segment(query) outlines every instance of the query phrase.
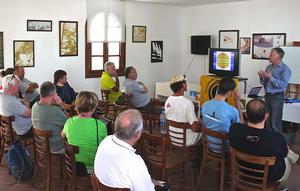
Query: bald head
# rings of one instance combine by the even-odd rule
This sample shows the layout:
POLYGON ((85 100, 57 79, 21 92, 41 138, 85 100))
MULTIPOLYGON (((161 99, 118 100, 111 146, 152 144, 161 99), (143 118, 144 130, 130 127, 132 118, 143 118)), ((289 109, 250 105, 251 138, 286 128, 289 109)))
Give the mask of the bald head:
POLYGON ((136 132, 142 131, 143 127, 143 122, 141 113, 137 110, 133 109, 129 109, 119 114, 116 120, 115 125, 115 135, 120 139, 125 140, 129 140, 133 137, 136 132))
POLYGON ((262 122, 265 118, 266 110, 266 106, 264 101, 260 99, 256 98, 254 99, 253 99, 249 102, 248 103, 246 107, 246 114, 249 122, 255 124, 262 122))

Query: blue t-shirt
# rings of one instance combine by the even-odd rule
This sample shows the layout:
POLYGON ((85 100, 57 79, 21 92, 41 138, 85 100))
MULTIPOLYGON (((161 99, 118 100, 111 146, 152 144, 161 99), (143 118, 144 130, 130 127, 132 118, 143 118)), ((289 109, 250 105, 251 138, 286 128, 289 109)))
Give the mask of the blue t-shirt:
MULTIPOLYGON (((214 99, 204 103, 201 109, 202 111, 203 123, 205 126, 207 128, 215 131, 229 133, 229 129, 232 123, 239 123, 239 114, 237 109, 224 101, 220 100, 216 100, 214 99)), ((218 152, 220 152, 220 146, 216 145, 210 145, 213 151, 218 152)), ((221 143, 221 140, 212 138, 209 138, 209 140, 215 143, 221 143)))

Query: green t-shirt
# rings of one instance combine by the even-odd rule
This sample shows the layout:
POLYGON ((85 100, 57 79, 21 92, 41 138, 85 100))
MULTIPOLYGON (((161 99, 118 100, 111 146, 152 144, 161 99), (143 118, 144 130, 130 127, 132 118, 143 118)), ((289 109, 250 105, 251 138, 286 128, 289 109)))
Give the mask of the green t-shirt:
MULTIPOLYGON (((82 118, 77 116, 75 117, 69 118, 66 122, 64 126, 63 132, 65 133, 69 144, 78 146, 79 148, 79 154, 76 155, 76 161, 84 162, 86 166, 88 169, 92 169, 94 165, 94 161, 96 152, 98 147, 97 143, 97 139, 96 120, 93 118, 82 118)), ((98 126, 98 136, 99 144, 107 135, 107 130, 105 125, 101 120, 97 120, 98 126)))
POLYGON ((123 93, 119 90, 118 92, 113 91, 112 88, 116 86, 116 83, 112 78, 109 73, 105 72, 103 72, 101 78, 101 89, 106 90, 110 90, 110 92, 108 96, 108 101, 111 103, 115 103, 122 94, 123 93))

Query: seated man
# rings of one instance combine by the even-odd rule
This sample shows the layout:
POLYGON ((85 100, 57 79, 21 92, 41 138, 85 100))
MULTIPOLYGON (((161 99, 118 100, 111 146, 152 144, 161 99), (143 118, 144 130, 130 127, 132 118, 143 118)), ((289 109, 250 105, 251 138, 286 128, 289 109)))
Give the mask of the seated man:
POLYGON ((100 80, 101 80, 101 90, 109 90, 108 99, 109 102, 111 103, 124 104, 125 102, 124 98, 125 98, 120 90, 119 80, 118 77, 114 63, 109 61, 104 64, 104 69, 105 71, 103 72, 100 80), (116 79, 114 80, 113 81, 113 76, 116 79))
POLYGON ((34 83, 30 81, 24 77, 25 75, 25 71, 23 67, 21 66, 16 66, 15 69, 16 74, 20 80, 20 91, 21 95, 25 100, 26 101, 30 103, 30 106, 31 108, 33 104, 40 99, 40 97, 38 92, 36 89, 39 87, 37 83, 34 83))
POLYGON ((268 182, 272 182, 281 181, 283 187, 287 187, 287 179, 289 174, 291 170, 291 164, 296 163, 296 161, 299 165, 299 155, 290 150, 289 149, 285 139, 280 133, 274 131, 270 131, 264 128, 266 119, 270 116, 266 111, 266 106, 265 102, 259 99, 253 99, 247 104, 246 109, 246 115, 248 119, 247 124, 233 124, 229 131, 229 137, 231 146, 241 152, 257 156, 269 157, 274 156, 276 157, 275 165, 269 168, 268 182))
MULTIPOLYGON (((115 127, 115 134, 106 137, 100 144, 97 151, 94 166, 94 170, 97 177, 100 181, 103 184, 110 187, 123 188, 128 188, 132 191, 154 191, 154 185, 151 180, 151 178, 146 165, 141 157, 134 152, 136 151, 133 147, 138 141, 141 137, 143 128, 143 122, 141 114, 138 110, 130 109, 119 114, 116 120, 115 127)), ((156 185, 157 181, 153 181, 156 185)))
POLYGON ((50 143, 50 151, 53 153, 64 153, 64 139, 60 136, 63 127, 67 119, 67 117, 63 111, 63 103, 59 96, 57 95, 55 85, 47 80, 41 85, 40 90, 41 99, 33 105, 32 112, 32 120, 34 128, 38 128, 44 130, 51 130, 53 134, 49 141, 50 143))
POLYGON ((135 108, 146 111, 146 112, 150 113, 152 112, 152 108, 151 99, 149 95, 148 94, 148 90, 146 86, 141 82, 139 82, 135 79, 137 79, 137 72, 135 68, 131 66, 130 66, 125 69, 125 77, 124 86, 126 89, 126 93, 132 95, 132 103, 135 108))
MULTIPOLYGON (((243 115, 241 111, 238 90, 235 91, 236 85, 233 79, 228 77, 225 77, 220 80, 217 92, 215 98, 204 103, 201 109, 202 113, 203 121, 204 126, 209 129, 216 131, 228 133, 231 124, 240 122, 243 123, 243 115), (230 97, 234 92, 235 103, 237 108, 230 105, 225 100, 230 97)), ((216 152, 220 152, 220 146, 211 144, 212 149, 216 152)), ((209 137, 211 141, 217 144, 222 142, 220 140, 209 137)))
POLYGON ((31 110, 28 105, 24 105, 16 96, 19 92, 19 80, 15 75, 11 74, 6 76, 2 79, 2 84, 3 90, 1 95, 0 93, 0 115, 7 116, 13 116, 16 118, 15 119, 12 123, 12 128, 13 128, 17 135, 20 135, 31 136, 32 134, 31 128, 32 124, 30 116, 31 118, 31 110))
MULTIPOLYGON (((186 134, 186 146, 189 146, 197 144, 201 137, 201 132, 200 134, 201 126, 201 121, 198 120, 196 116, 194 106, 191 100, 188 99, 184 97, 184 92, 187 91, 187 84, 184 76, 177 74, 171 78, 171 83, 170 87, 172 90, 174 94, 168 97, 168 98, 165 103, 165 110, 166 118, 173 121, 180 122, 187 122, 191 125, 191 129, 187 129, 186 134)), ((174 127, 168 127, 174 131, 182 132, 182 129, 178 129, 174 127)))

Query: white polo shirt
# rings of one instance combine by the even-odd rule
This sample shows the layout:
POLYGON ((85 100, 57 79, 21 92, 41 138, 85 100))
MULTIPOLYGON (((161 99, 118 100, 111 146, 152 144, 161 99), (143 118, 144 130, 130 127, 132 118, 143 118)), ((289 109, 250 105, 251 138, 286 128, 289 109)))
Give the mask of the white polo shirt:
POLYGON ((105 138, 100 144, 97 151, 94 164, 94 170, 97 177, 101 183, 107 186, 121 188, 130 188, 131 191, 154 191, 154 186, 147 168, 143 160, 140 156, 135 153, 135 149, 127 143, 119 139, 114 135, 110 135, 105 138))
MULTIPOLYGON (((194 121, 198 121, 198 117, 197 119, 194 109, 194 106, 191 100, 188 99, 183 96, 169 96, 165 103, 165 109, 166 119, 178 122, 183 122, 191 124, 193 124, 194 121)), ((190 146, 195 144, 199 141, 201 137, 201 133, 195 132, 190 129, 186 129, 186 146, 190 146)), ((184 130, 170 126, 170 129, 177 132, 181 132, 184 130)), ((181 140, 175 140, 178 142, 181 140)), ((178 137, 181 138, 183 137, 178 137)))

